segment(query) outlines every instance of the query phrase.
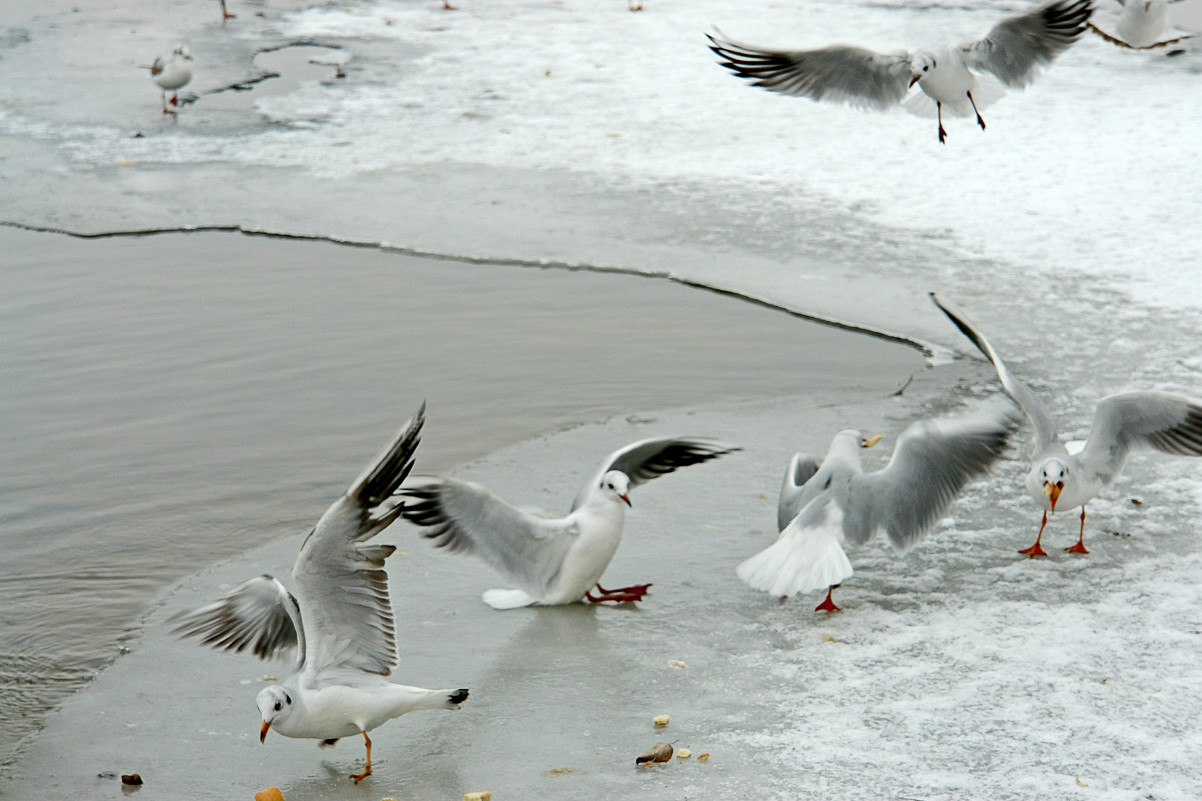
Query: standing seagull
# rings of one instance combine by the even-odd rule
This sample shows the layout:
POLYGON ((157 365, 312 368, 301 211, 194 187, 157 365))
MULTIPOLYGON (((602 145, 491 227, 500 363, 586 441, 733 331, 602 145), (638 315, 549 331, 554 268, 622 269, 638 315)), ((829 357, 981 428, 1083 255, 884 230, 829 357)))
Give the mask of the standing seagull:
POLYGON ((173 94, 169 104, 174 107, 178 107, 178 97, 176 91, 189 83, 192 77, 192 57, 188 48, 184 45, 177 45, 169 58, 157 57, 149 67, 152 80, 160 87, 162 96, 162 110, 164 114, 176 114, 174 110, 168 108, 168 102, 166 96, 166 91, 171 90, 173 94))
POLYGON ((593 603, 640 601, 651 584, 606 590, 598 582, 620 543, 630 489, 681 467, 701 463, 740 449, 707 438, 660 438, 638 441, 610 455, 598 471, 579 491, 566 518, 539 517, 513 507, 479 484, 448 478, 419 475, 399 491, 407 500, 401 514, 415 525, 429 527, 422 534, 453 552, 475 553, 519 585, 519 589, 490 589, 483 594, 483 601, 499 610, 535 605, 562 605, 586 600, 593 603))
POLYGON ((1164 391, 1125 392, 1104 397, 1097 405, 1090 433, 1080 451, 1071 453, 1059 439, 1049 412, 1025 384, 1013 376, 987 340, 959 309, 931 293, 931 299, 992 363, 1004 389, 1024 411, 1035 431, 1032 467, 1025 481, 1026 490, 1044 510, 1039 532, 1033 545, 1018 552, 1030 556, 1047 556, 1040 544, 1049 511, 1081 507, 1079 541, 1065 551, 1088 554, 1083 542, 1086 503, 1117 478, 1130 451, 1139 448, 1148 448, 1175 455, 1202 456, 1202 400, 1164 391))
POLYGON ((323 515, 302 546, 292 574, 298 592, 293 596, 274 578, 266 574, 243 583, 224 598, 180 617, 176 632, 221 649, 240 652, 249 647, 256 656, 267 660, 293 647, 297 648, 295 671, 281 683, 263 689, 255 700, 262 715, 261 742, 271 728, 287 737, 320 739, 325 747, 340 738, 362 733, 366 749, 366 767, 350 777, 357 783, 371 773, 371 742, 367 732, 395 717, 420 709, 456 709, 468 696, 468 689, 426 689, 393 683, 386 678, 397 664, 393 617, 383 561, 396 550, 392 545, 370 545, 365 543, 397 519, 401 509, 393 494, 410 471, 424 418, 424 404, 396 438, 323 515))
POLYGON ((859 452, 880 442, 881 434, 865 437, 854 429, 838 432, 821 464, 799 454, 790 463, 778 504, 778 526, 782 529, 775 543, 738 566, 737 573, 751 587, 782 598, 827 588, 827 596, 815 611, 839 611, 831 598, 832 589, 854 574, 843 545, 864 545, 879 528, 885 530, 894 549, 903 554, 932 527, 968 480, 983 473, 1001 453, 1010 434, 1018 427, 1019 413, 1007 404, 987 407, 969 416, 920 421, 909 426, 900 436, 889 464, 879 472, 863 473, 859 452))
MULTIPOLYGON (((1091 0, 1053 0, 1026 13, 1004 18, 982 39, 930 51, 879 53, 858 46, 836 45, 810 50, 785 51, 767 50, 706 34, 712 51, 722 59, 720 64, 754 85, 785 94, 846 103, 855 106, 884 111, 904 100, 914 83, 935 103, 939 142, 944 143, 947 135, 940 116, 945 105, 959 116, 968 116, 971 109, 982 131, 986 125, 979 111, 1005 94, 998 82, 979 73, 989 73, 1011 88, 1023 88, 1032 81, 1039 70, 1075 42, 1084 30, 1092 11, 1091 0)), ((925 114, 931 103, 918 92, 903 105, 912 113, 925 114)))

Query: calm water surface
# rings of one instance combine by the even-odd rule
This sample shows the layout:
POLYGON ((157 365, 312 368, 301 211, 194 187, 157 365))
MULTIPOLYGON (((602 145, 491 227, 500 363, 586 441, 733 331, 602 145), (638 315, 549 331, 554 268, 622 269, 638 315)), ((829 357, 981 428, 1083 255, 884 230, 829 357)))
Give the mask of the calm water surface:
POLYGON ((419 468, 437 472, 544 431, 635 411, 843 386, 891 391, 923 365, 918 351, 667 281, 589 272, 462 264, 328 244, 211 233, 85 240, 0 227, 5 266, 0 272, 0 649, 0 768, 63 695, 77 689, 117 655, 150 601, 177 578, 278 536, 304 529, 425 398, 430 403, 419 468))

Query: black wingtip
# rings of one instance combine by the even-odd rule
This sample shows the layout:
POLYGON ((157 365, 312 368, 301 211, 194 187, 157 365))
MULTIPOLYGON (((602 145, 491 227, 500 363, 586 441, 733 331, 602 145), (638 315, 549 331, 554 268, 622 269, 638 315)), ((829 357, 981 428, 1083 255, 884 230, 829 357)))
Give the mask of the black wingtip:
POLYGON ((469 696, 469 690, 465 688, 461 688, 454 693, 448 696, 448 701, 452 704, 459 705, 466 701, 469 696))

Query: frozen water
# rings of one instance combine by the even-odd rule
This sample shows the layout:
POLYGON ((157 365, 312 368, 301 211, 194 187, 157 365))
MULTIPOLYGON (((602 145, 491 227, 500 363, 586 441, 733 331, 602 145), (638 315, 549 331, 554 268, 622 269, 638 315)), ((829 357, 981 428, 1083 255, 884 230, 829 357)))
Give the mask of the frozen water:
MULTIPOLYGON (((223 225, 368 243, 439 254, 658 273, 964 352, 968 347, 924 297, 933 288, 962 304, 1022 376, 1055 405, 1066 436, 1084 437, 1093 403, 1109 391, 1152 386, 1202 394, 1196 343, 1202 327, 1202 192, 1202 57, 1191 41, 1180 55, 1128 52, 1087 36, 1024 91, 1011 93, 987 111, 988 131, 954 118, 942 147, 930 121, 900 112, 880 115, 769 94, 743 85, 715 64, 701 34, 716 24, 733 38, 791 48, 843 41, 886 50, 973 38, 1025 3, 765 2, 751 9, 713 1, 647 0, 645 12, 583 0, 460 3, 456 13, 425 1, 347 4, 249 3, 224 27, 209 2, 0 9, 0 218, 29 226, 88 232, 223 225), (232 109, 213 101, 217 90, 261 76, 255 53, 301 41, 347 52, 346 78, 320 77, 232 109), (175 119, 161 119, 153 86, 135 66, 185 40, 197 56, 196 99, 175 119)), ((697 410, 759 459, 720 493, 709 487, 696 495, 729 504, 717 524, 740 534, 686 553, 713 586, 664 593, 636 615, 596 617, 619 628, 609 662, 569 657, 594 683, 620 666, 631 681, 597 690, 615 712, 637 713, 629 685, 666 687, 654 670, 631 665, 654 638, 674 643, 669 657, 708 664, 706 679, 682 691, 704 735, 736 755, 738 769, 714 760, 708 779, 683 766, 613 779, 585 758, 611 749, 579 747, 564 789, 480 755, 511 736, 533 686, 569 712, 564 730, 629 734, 613 722, 583 723, 597 700, 552 676, 507 676, 513 691, 470 711, 492 735, 480 742, 462 719, 434 722, 468 790, 496 775, 512 797, 602 795, 745 797, 748 787, 766 797, 1067 798, 1191 798, 1202 794, 1198 757, 1198 554, 1193 519, 1202 491, 1196 463, 1136 458, 1118 485, 1089 507, 1096 554, 1088 560, 1014 561, 1038 517, 1020 491, 1020 459, 956 506, 954 523, 901 563, 872 547, 856 557, 848 613, 827 623, 796 602, 777 607, 740 589, 732 566, 770 537, 770 494, 793 443, 780 443, 780 428, 800 432, 815 451, 854 413, 833 398, 834 409, 697 410)), ((962 399, 997 391, 988 369, 963 365, 920 391, 962 399)), ((490 480, 579 434, 569 432, 464 471, 490 480)), ((549 649, 535 622, 484 641, 513 653, 525 633, 549 649)), ((288 754, 290 771, 317 759, 309 749, 291 742, 263 760, 288 754)), ((544 710, 537 746, 547 748, 561 719, 544 710)), ((430 783, 417 760, 404 776, 430 783)), ((624 545, 622 558, 652 558, 624 545)), ((1057 516, 1056 536, 1074 521, 1057 516)))

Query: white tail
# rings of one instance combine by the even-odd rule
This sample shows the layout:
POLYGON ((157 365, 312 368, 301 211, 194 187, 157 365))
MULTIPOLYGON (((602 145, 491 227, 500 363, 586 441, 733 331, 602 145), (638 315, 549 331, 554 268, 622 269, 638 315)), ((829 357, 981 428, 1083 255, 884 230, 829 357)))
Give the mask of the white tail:
POLYGON ((485 603, 494 608, 501 610, 530 606, 538 601, 521 590, 513 589, 491 589, 484 592, 482 596, 485 603))
POLYGON ((774 544, 739 565, 737 575, 753 588, 765 591, 775 596, 782 597, 822 590, 840 583, 853 575, 853 569, 841 545, 835 528, 825 526, 801 528, 794 521, 782 532, 774 544))

